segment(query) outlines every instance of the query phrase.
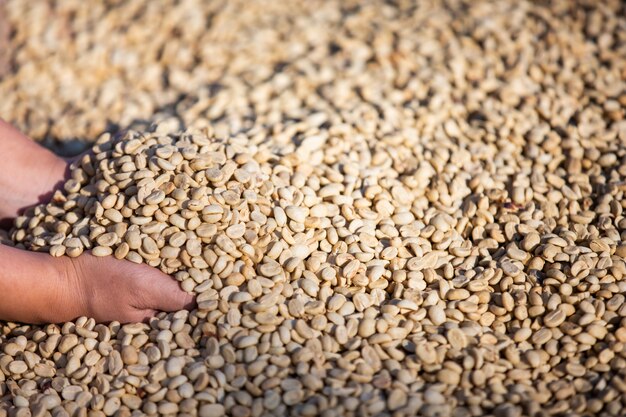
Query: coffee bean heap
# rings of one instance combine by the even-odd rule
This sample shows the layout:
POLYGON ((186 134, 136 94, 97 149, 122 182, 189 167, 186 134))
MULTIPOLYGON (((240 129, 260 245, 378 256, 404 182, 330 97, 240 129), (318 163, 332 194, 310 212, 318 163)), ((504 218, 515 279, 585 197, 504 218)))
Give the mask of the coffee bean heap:
POLYGON ((13 245, 58 256, 80 256, 84 251, 148 264, 174 276, 185 290, 198 294, 198 309, 159 315, 148 324, 97 324, 87 317, 61 325, 33 326, 4 322, 0 328, 0 415, 107 416, 150 415, 315 416, 618 416, 624 414, 626 367, 626 284, 624 198, 626 171, 626 15, 623 2, 554 1, 550 3, 512 2, 292 2, 169 3, 135 0, 89 7, 87 2, 38 3, 28 15, 20 1, 7 3, 15 47, 11 54, 16 74, 0 80, 0 112, 37 138, 62 143, 80 136, 96 141, 92 151, 75 162, 70 179, 49 204, 37 206, 18 219, 10 235, 13 245), (119 136, 108 134, 107 119, 135 130, 119 136), (112 27, 129 27, 125 35, 110 35, 112 27), (53 68, 65 77, 41 76, 53 68), (99 67, 107 58, 120 65, 99 67))

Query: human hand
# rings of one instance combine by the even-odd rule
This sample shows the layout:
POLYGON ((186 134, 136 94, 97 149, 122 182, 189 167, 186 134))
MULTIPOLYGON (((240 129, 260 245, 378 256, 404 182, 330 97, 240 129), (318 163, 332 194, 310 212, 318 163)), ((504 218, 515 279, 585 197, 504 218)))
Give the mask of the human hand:
POLYGON ((92 317, 99 322, 119 321, 124 323, 145 321, 159 311, 174 311, 193 308, 194 298, 182 290, 174 279, 156 269, 144 264, 139 265, 112 257, 98 258, 86 252, 77 258, 62 257, 54 258, 48 254, 32 252, 0 244, 0 293, 2 297, 0 304, 0 319, 28 323, 58 323, 73 320, 82 316, 92 317))
POLYGON ((62 286, 66 286, 65 294, 71 294, 66 301, 68 308, 68 313, 51 321, 65 321, 68 317, 89 316, 100 322, 118 321, 123 323, 145 321, 160 311, 168 312, 194 308, 194 297, 183 291, 174 279, 154 268, 144 264, 137 264, 124 260, 119 260, 113 257, 96 257, 87 252, 76 258, 61 258, 65 264, 61 278, 62 286))
MULTIPOLYGON (((175 311, 193 306, 193 297, 185 293, 173 279, 154 268, 116 259, 112 257, 98 258, 86 253, 77 258, 54 258, 46 254, 30 252, 0 244, 0 319, 32 323, 69 321, 81 316, 93 317, 100 322, 116 321, 125 322, 143 321, 152 316, 158 311, 175 311)), ((22 210, 35 204, 49 201, 55 190, 61 187, 67 178, 69 162, 38 145, 4 121, 0 120, 0 155, 4 156, 0 167, 0 227, 10 225, 12 221, 22 210)))
POLYGON ((0 165, 0 227, 10 227, 13 220, 21 211, 30 206, 49 201, 55 190, 60 188, 67 178, 69 162, 37 144, 9 124, 0 119, 0 153, 3 159, 0 165))

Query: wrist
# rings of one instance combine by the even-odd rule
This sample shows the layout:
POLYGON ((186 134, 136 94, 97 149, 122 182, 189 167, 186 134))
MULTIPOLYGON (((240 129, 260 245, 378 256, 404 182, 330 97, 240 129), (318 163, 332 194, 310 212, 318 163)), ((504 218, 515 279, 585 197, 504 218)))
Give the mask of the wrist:
POLYGON ((27 208, 36 204, 49 201, 54 191, 62 186, 69 173, 67 161, 56 155, 49 150, 42 147, 25 136, 8 124, 0 120, 0 155, 7 156, 0 165, 0 227, 9 226, 13 219, 27 208))
POLYGON ((45 202, 50 200, 55 191, 62 189, 65 182, 70 176, 70 164, 62 158, 53 154, 49 154, 50 158, 42 168, 37 187, 33 187, 33 193, 34 194, 27 196, 27 200, 35 202, 30 205, 45 202))
POLYGON ((83 283, 79 276, 79 270, 76 264, 76 260, 68 257, 53 258, 46 255, 48 258, 45 263, 48 269, 49 285, 48 291, 50 296, 48 304, 43 303, 42 322, 55 323, 70 321, 87 314, 87 308, 83 283))
POLYGON ((52 323, 73 320, 81 316, 89 316, 91 311, 88 296, 89 290, 86 286, 87 282, 83 277, 83 273, 81 265, 81 258, 72 258, 64 256, 59 258, 53 258, 53 263, 55 288, 52 289, 52 293, 56 295, 57 302, 51 309, 52 319, 46 321, 52 323))
POLYGON ((75 284, 71 284, 71 275, 66 272, 65 261, 60 258, 54 258, 47 254, 31 252, 0 244, 0 293, 2 297, 0 304, 0 319, 19 322, 36 323, 59 322, 73 319, 78 316, 77 301, 81 299, 77 296, 75 284))
POLYGON ((7 191, 7 195, 0 198, 0 228, 10 228, 15 218, 19 215, 23 214, 25 210, 37 204, 49 202, 55 191, 62 189, 65 182, 69 177, 69 164, 61 158, 55 155, 51 155, 46 160, 42 160, 40 166, 35 173, 28 178, 20 178, 19 184, 28 184, 27 187, 22 186, 16 189, 7 191))

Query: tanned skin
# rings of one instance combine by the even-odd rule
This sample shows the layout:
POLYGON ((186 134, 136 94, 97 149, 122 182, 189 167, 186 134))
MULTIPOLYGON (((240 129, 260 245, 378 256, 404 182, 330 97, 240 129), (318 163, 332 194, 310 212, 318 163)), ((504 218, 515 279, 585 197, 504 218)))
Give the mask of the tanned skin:
MULTIPOLYGON (((92 317, 99 322, 119 321, 123 323, 145 321, 160 311, 174 311, 194 307, 194 298, 181 290, 177 282, 171 277, 147 265, 140 265, 110 257, 99 258, 86 253, 76 258, 63 257, 55 258, 47 254, 31 252, 0 244, 0 320, 5 320, 29 323, 55 323, 69 321, 82 316, 92 317)), ((15 217, 32 205, 49 201, 55 189, 61 187, 68 174, 68 162, 31 140, 7 123, 0 119, 0 227, 8 228, 15 217)))

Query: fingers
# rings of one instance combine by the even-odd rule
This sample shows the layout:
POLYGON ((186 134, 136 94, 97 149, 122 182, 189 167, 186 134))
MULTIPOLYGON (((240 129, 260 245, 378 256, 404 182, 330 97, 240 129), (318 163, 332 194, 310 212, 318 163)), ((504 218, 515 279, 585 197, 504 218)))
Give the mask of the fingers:
POLYGON ((159 311, 151 309, 146 309, 140 310, 135 308, 132 312, 128 313, 126 318, 123 319, 119 322, 124 323, 135 323, 144 322, 144 323, 148 322, 150 318, 154 317, 159 311))
POLYGON ((144 271, 143 281, 147 287, 148 291, 144 300, 149 304, 144 306, 161 311, 171 312, 186 309, 192 309, 195 305, 195 298, 181 289, 179 283, 169 276, 154 268, 147 267, 149 270, 144 271))
POLYGON ((146 322, 159 311, 172 312, 195 307, 194 297, 183 291, 174 279, 155 268, 144 264, 137 264, 123 260, 118 260, 112 257, 96 257, 86 252, 79 258, 89 273, 84 275, 95 289, 89 298, 94 306, 94 318, 100 322, 115 320, 125 323, 132 322, 146 322))
POLYGON ((147 322, 159 312, 157 310, 149 309, 138 309, 131 306, 126 306, 120 309, 99 311, 92 317, 99 323, 110 323, 114 321, 120 322, 121 324, 147 322))
POLYGON ((194 308, 195 304, 195 298, 181 289, 179 283, 169 276, 164 274, 162 274, 155 282, 154 290, 155 302, 152 308, 168 312, 181 310, 185 309, 189 310, 194 308))

